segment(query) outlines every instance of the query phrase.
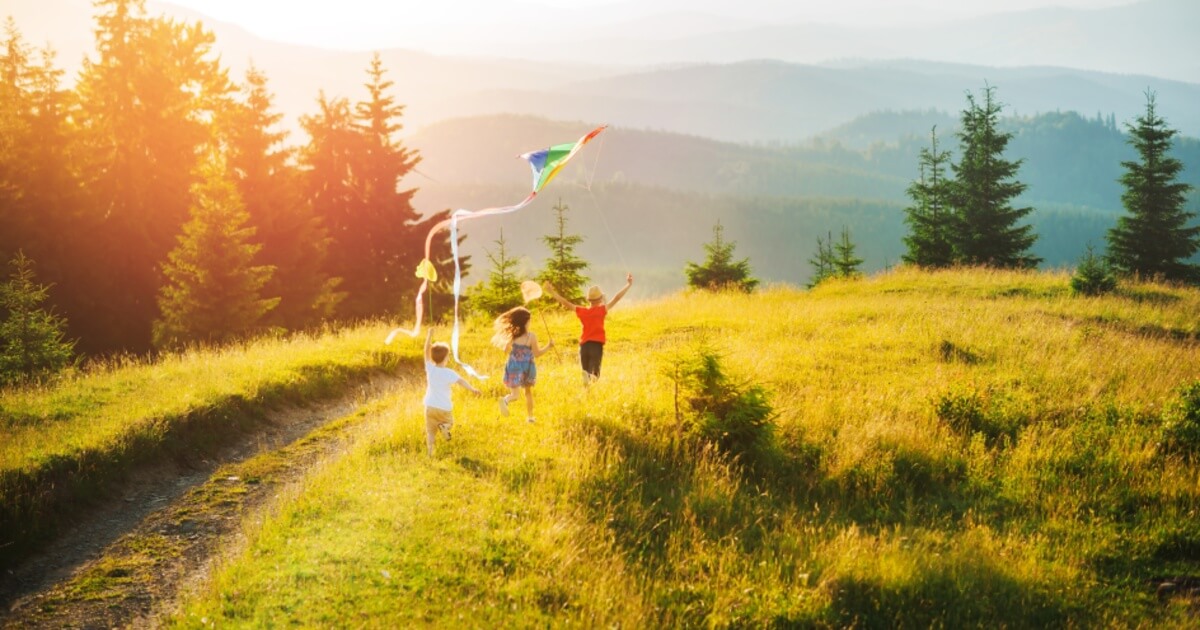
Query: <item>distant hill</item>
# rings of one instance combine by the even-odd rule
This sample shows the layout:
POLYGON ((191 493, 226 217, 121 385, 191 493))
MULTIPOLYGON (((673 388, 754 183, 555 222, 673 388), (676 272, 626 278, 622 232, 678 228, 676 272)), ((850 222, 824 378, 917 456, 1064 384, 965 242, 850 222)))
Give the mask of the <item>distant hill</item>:
POLYGON ((802 65, 769 60, 718 65, 697 65, 613 76, 571 84, 554 91, 488 90, 483 100, 458 103, 445 110, 445 114, 474 115, 494 111, 521 112, 561 119, 603 120, 629 127, 666 130, 737 142, 797 141, 879 110, 938 110, 957 114, 965 105, 965 93, 994 85, 1007 114, 1029 115, 1057 111, 1112 112, 1119 121, 1131 120, 1143 109, 1147 88, 1156 91, 1161 114, 1190 136, 1200 136, 1200 111, 1191 106, 1200 100, 1200 85, 1165 81, 1143 76, 1112 75, 1053 68, 1023 68, 1007 69, 910 62, 866 62, 835 67, 802 65))
MULTIPOLYGON (((916 175, 918 151, 928 143, 928 129, 910 134, 931 120, 927 112, 871 115, 840 130, 869 141, 870 147, 861 151, 839 143, 836 132, 819 141, 794 146, 756 147, 667 133, 611 128, 594 141, 532 206, 501 221, 479 220, 464 225, 465 251, 477 255, 476 264, 486 269, 485 251, 492 249, 502 227, 510 252, 537 266, 546 253, 540 239, 552 224, 551 206, 560 199, 571 208, 569 229, 586 237, 579 251, 600 268, 601 277, 616 282, 626 268, 639 268, 664 290, 681 286, 684 262, 703 260, 703 247, 718 219, 764 279, 805 283, 818 236, 848 227, 870 271, 897 263, 903 250, 905 190, 916 175)), ((1064 113, 1003 120, 1015 134, 1007 156, 1025 160, 1018 177, 1030 187, 1020 202, 1036 209, 1030 220, 1040 237, 1033 250, 1051 267, 1075 264, 1089 242, 1103 249, 1104 236, 1120 210, 1120 161, 1135 157, 1123 134, 1105 121, 1064 113)), ((529 170, 518 153, 580 137, 591 125, 503 115, 445 121, 414 134, 407 143, 423 156, 417 170, 402 185, 419 189, 414 200, 421 212, 458 208, 473 209, 514 202, 528 191, 529 170)), ((1185 179, 1200 190, 1200 141, 1184 138, 1174 154, 1186 163, 1185 179)), ((944 148, 958 152, 952 125, 940 129, 944 148)), ((1200 194, 1194 194, 1192 205, 1200 211, 1200 194)))
MULTIPOLYGON (((772 146, 749 146, 678 134, 613 127, 600 136, 564 175, 599 182, 631 183, 683 191, 746 196, 782 196, 878 199, 906 204, 905 189, 917 174, 918 151, 928 146, 930 126, 938 124, 939 144, 957 159, 957 119, 934 112, 881 112, 861 117, 810 142, 772 146)), ((1018 177, 1030 186, 1023 200, 1034 205, 1050 203, 1112 211, 1120 209, 1120 162, 1136 157, 1121 127, 1113 128, 1108 121, 1068 112, 1002 119, 1002 126, 1015 134, 1006 156, 1024 161, 1018 177)), ((514 156, 531 149, 580 137, 591 126, 584 122, 569 123, 524 116, 490 116, 448 120, 430 126, 406 138, 406 144, 418 150, 424 161, 417 167, 426 176, 442 183, 505 185, 526 180, 527 166, 514 156)), ((1185 163, 1183 180, 1200 189, 1200 140, 1180 138, 1173 155, 1185 163)), ((423 180, 419 174, 410 184, 421 187, 423 180)))
MULTIPOLYGON (((1140 113, 1146 88, 1158 92, 1161 113, 1186 134, 1200 137, 1200 85, 1133 74, 1114 74, 1040 66, 1024 66, 1031 61, 1013 58, 1004 68, 921 61, 845 61, 818 65, 766 60, 650 66, 615 66, 624 45, 611 47, 602 64, 585 64, 558 55, 548 61, 440 56, 399 49, 382 51, 383 61, 405 111, 406 132, 446 119, 507 113, 536 115, 561 120, 599 120, 626 128, 669 131, 733 142, 794 143, 877 111, 936 110, 954 115, 964 106, 964 92, 995 84, 1006 114, 1028 115, 1056 111, 1103 112, 1125 122, 1140 113)), ((299 115, 314 112, 317 93, 360 99, 370 54, 338 52, 264 41, 236 27, 170 5, 150 2, 150 11, 189 20, 201 19, 217 36, 217 50, 237 81, 251 62, 265 72, 290 129, 297 130, 299 115)), ((92 52, 92 6, 88 0, 7 0, 0 12, 14 15, 19 30, 34 44, 52 43, 60 53, 59 61, 72 78, 85 55, 92 52)), ((1196 64, 1196 37, 1174 38, 1173 31, 1199 22, 1184 19, 1198 11, 1191 2, 1152 0, 1129 7, 1098 12, 1111 17, 1125 10, 1141 15, 1177 11, 1177 18, 1154 29, 1121 38, 1122 46, 1105 46, 1133 56, 1145 49, 1124 45, 1151 36, 1176 45, 1170 58, 1196 64)), ((708 48, 737 50, 736 38, 726 33, 721 40, 706 39, 708 48)), ((713 27, 713 20, 688 20, 690 32, 713 27)), ((783 39, 801 47, 811 40, 793 33, 783 39)), ((1033 51, 1044 43, 1023 41, 1021 50, 1033 51)), ((672 42, 669 47, 687 60, 681 47, 687 42, 672 42)), ((863 47, 854 57, 880 56, 863 47)), ((1148 19, 1128 17, 1127 24, 1142 24, 1148 19)), ((1015 13, 1007 21, 1028 19, 1015 13)), ((518 55, 516 44, 507 54, 518 55)))
MULTIPOLYGON (((973 19, 954 19, 953 9, 927 17, 935 26, 848 27, 814 22, 805 4, 781 0, 743 0, 736 9, 721 1, 692 2, 685 13, 671 0, 646 0, 641 11, 647 16, 623 23, 621 30, 589 36, 573 33, 562 54, 573 60, 605 59, 617 63, 638 64, 682 62, 732 63, 752 59, 774 59, 797 63, 821 63, 836 59, 926 59, 1000 67, 1057 66, 1125 74, 1150 75, 1200 83, 1200 41, 1195 36, 1196 25, 1200 24, 1200 4, 1192 0, 1143 0, 1109 8, 1089 9, 1059 8, 1011 11, 998 2, 996 14, 973 19), (743 14, 756 5, 763 18, 749 25, 742 19, 699 21, 695 15, 698 11, 710 16, 743 14)), ((518 41, 512 55, 527 52, 518 41)))

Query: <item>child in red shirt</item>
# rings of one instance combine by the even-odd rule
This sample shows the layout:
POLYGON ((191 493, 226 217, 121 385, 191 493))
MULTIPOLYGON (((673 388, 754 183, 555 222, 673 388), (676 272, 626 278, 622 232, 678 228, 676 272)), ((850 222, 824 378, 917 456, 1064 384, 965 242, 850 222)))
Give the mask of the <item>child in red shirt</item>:
POLYGON ((587 291, 588 304, 575 304, 561 296, 549 282, 544 283, 544 287, 554 299, 563 306, 574 310, 582 325, 582 333, 580 339, 580 360, 583 373, 583 383, 587 385, 599 378, 604 346, 606 340, 604 322, 607 313, 625 294, 631 287, 633 280, 632 274, 627 274, 627 281, 624 287, 615 294, 611 301, 605 302, 605 297, 599 286, 593 284, 587 291))

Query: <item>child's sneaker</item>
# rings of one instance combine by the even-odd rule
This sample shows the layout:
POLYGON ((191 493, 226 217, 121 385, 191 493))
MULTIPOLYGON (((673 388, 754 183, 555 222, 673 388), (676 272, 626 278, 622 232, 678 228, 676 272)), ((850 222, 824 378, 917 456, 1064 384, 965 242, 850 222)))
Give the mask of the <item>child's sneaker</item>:
POLYGON ((499 402, 500 412, 502 416, 508 416, 509 414, 507 397, 502 397, 499 402))
POLYGON ((451 439, 451 426, 446 423, 439 424, 439 428, 443 433, 446 439, 449 440, 451 439))
POLYGON ((527 423, 533 424, 534 422, 535 424, 535 418, 531 416, 529 417, 527 417, 527 423))

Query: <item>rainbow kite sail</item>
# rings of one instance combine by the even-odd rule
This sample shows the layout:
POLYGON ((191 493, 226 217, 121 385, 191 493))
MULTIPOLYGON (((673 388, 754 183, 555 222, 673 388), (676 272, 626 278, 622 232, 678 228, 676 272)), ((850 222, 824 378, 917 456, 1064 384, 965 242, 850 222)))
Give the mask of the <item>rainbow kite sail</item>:
POLYGON ((419 334, 423 318, 424 303, 423 298, 430 282, 437 282, 437 272, 430 259, 432 239, 439 230, 450 228, 450 242, 455 269, 453 288, 455 317, 451 343, 454 358, 468 374, 477 378, 486 378, 460 360, 458 348, 459 336, 459 298, 461 294, 461 271, 459 260, 457 229, 459 222, 483 217, 515 212, 532 202, 540 191, 553 180, 567 163, 589 142, 608 127, 604 125, 594 129, 574 143, 555 145, 545 149, 529 152, 518 156, 528 161, 533 175, 532 189, 528 196, 517 204, 472 211, 459 209, 453 212, 449 218, 434 225, 428 234, 425 243, 424 258, 418 266, 415 273, 422 281, 415 299, 415 323, 411 331, 400 328, 393 329, 384 341, 389 345, 399 333, 404 332, 413 338, 419 334))

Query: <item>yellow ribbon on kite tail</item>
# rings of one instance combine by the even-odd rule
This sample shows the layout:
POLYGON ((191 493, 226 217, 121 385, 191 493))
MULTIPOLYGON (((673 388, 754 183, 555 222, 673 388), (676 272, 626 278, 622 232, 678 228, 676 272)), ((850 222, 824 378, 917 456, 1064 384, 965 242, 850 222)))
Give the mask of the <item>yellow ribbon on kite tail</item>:
POLYGON ((437 272, 430 260, 433 236, 440 230, 450 227, 450 241, 455 267, 455 277, 453 287, 455 318, 451 342, 454 358, 470 374, 479 378, 484 378, 459 359, 458 352, 459 323, 458 312, 459 298, 461 294, 461 275, 458 256, 457 225, 461 221, 514 212, 531 203, 540 191, 555 178, 566 164, 581 148, 606 129, 606 124, 594 129, 574 143, 555 145, 545 149, 523 154, 519 156, 529 162, 533 175, 533 188, 527 197, 517 204, 474 211, 456 210, 451 217, 436 224, 431 228, 426 238, 424 256, 415 273, 423 280, 415 297, 415 319, 413 328, 407 331, 402 328, 392 329, 384 343, 390 343, 398 333, 404 332, 413 338, 419 334, 423 318, 423 298, 430 282, 436 282, 437 272))

